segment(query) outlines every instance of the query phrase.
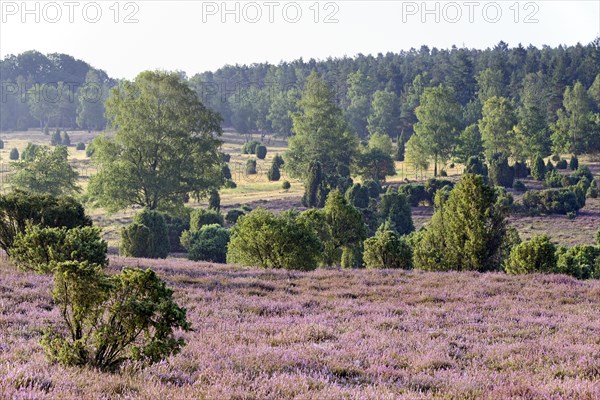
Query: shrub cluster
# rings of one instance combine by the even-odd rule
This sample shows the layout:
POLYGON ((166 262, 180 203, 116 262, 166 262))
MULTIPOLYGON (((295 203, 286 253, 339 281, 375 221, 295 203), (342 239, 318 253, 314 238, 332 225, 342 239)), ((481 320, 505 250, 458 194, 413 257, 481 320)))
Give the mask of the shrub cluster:
POLYGON ((260 142, 253 140, 246 142, 242 147, 242 154, 256 155, 256 149, 260 144, 260 142))
POLYGON ((374 236, 364 241, 364 263, 367 269, 376 268, 391 268, 412 269, 412 249, 405 239, 390 227, 389 224, 384 224, 378 230, 374 236))
POLYGON ((135 216, 132 224, 122 229, 121 234, 120 253, 124 256, 147 258, 166 258, 170 250, 169 234, 166 222, 164 217, 160 212, 153 210, 144 210, 135 216))
POLYGON ((522 201, 524 207, 526 211, 532 214, 561 214, 565 215, 569 213, 575 213, 585 205, 585 193, 582 196, 581 189, 575 186, 570 188, 554 189, 550 189, 539 191, 529 191, 524 194, 522 201))

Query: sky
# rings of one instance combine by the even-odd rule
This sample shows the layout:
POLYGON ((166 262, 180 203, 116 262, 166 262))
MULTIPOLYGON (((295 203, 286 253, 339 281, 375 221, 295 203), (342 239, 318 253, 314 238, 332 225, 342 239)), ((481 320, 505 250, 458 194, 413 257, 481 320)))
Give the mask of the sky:
POLYGON ((200 72, 217 69, 227 64, 276 63, 302 58, 306 60, 402 51, 425 46, 448 49, 452 46, 482 49, 493 46, 502 40, 512 47, 521 43, 526 46, 587 44, 600 35, 600 0, 492 1, 400 1, 393 0, 297 1, 216 1, 170 0, 119 1, 113 0, 83 1, 14 1, 0 0, 0 58, 30 50, 37 50, 43 53, 67 53, 107 72, 111 77, 131 79, 145 69, 183 70, 190 76, 200 72))

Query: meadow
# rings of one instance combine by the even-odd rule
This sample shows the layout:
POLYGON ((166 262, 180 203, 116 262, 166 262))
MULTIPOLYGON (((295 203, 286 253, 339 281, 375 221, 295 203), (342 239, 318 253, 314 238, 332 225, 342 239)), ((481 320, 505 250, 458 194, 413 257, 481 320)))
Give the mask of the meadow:
POLYGON ((249 269, 176 260, 157 261, 114 257, 111 261, 112 272, 126 264, 153 267, 176 291, 177 300, 186 307, 194 331, 183 334, 188 344, 178 355, 138 373, 113 374, 49 364, 38 343, 43 325, 61 320, 49 294, 51 277, 19 272, 4 264, 0 271, 0 399, 107 399, 128 398, 151 399, 362 399, 366 398, 389 399, 597 399, 600 395, 600 319, 600 283, 555 275, 510 276, 497 273, 438 273, 323 269, 308 273, 249 269))

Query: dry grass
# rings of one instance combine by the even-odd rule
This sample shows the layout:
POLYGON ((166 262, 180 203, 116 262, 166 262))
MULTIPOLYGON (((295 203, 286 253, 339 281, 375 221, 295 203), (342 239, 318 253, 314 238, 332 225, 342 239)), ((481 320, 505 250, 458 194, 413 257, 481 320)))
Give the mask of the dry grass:
POLYGON ((47 363, 38 342, 44 325, 60 319, 49 295, 50 278, 18 272, 5 267, 0 272, 0 398, 71 399, 158 398, 185 399, 323 399, 328 398, 435 399, 594 399, 600 397, 600 319, 600 281, 578 281, 568 277, 535 275, 515 277, 498 274, 323 270, 307 273, 246 269, 173 260, 160 261, 113 259, 113 270, 125 265, 151 266, 176 289, 176 298, 186 307, 195 331, 184 334, 188 343, 182 353, 139 374, 108 375, 85 369, 67 368, 47 363))

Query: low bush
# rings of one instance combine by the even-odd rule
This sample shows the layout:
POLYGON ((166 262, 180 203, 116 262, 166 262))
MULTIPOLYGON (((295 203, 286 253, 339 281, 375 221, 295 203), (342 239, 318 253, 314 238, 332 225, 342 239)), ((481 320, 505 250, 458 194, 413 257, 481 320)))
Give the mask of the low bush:
POLYGON ((184 339, 175 337, 174 329, 190 330, 190 326, 186 319, 186 310, 178 306, 173 299, 173 292, 149 269, 145 271, 134 268, 126 268, 117 275, 104 275, 100 266, 86 262, 70 262, 57 263, 55 267, 53 297, 65 321, 65 330, 50 328, 44 333, 41 343, 50 360, 69 366, 89 366, 105 371, 117 371, 124 363, 131 363, 139 368, 161 361, 170 355, 178 353, 184 344, 184 339))
POLYGON ((256 174, 257 172, 257 164, 255 159, 248 159, 246 163, 246 174, 249 175, 256 174))
POLYGON ((565 160, 561 160, 557 161, 555 168, 559 170, 566 170, 568 167, 568 162, 565 160))
POLYGON ((569 163, 569 168, 573 171, 577 170, 579 166, 579 162, 577 157, 574 155, 573 155, 570 160, 569 163))
POLYGON ((182 236, 182 242, 186 247, 188 251, 188 259, 196 261, 206 261, 220 263, 226 263, 227 247, 229 240, 229 231, 218 224, 203 225, 199 231, 191 233, 187 232, 182 236))
POLYGON ((254 210, 249 214, 241 217, 231 231, 231 239, 228 247, 227 262, 237 264, 267 268, 282 269, 314 270, 317 266, 321 248, 321 243, 314 230, 303 224, 297 223, 295 215, 288 213, 279 216, 259 208, 254 210))
POLYGON ((363 182, 363 186, 367 188, 369 193, 369 197, 374 198, 378 198, 381 192, 381 186, 379 182, 372 180, 367 180, 363 182))
POLYGON ((9 193, 0 195, 0 248, 10 255, 15 236, 19 233, 24 233, 28 223, 42 227, 64 227, 68 229, 92 225, 91 219, 85 215, 84 207, 74 197, 55 197, 45 194, 35 194, 25 191, 17 190, 9 193))
POLYGON ((513 189, 519 192, 525 192, 527 191, 527 187, 524 183, 523 181, 518 180, 516 181, 515 181, 513 185, 513 189))
POLYGON ((90 263, 102 266, 108 265, 107 252, 107 243, 100 236, 100 229, 96 227, 80 227, 71 229, 61 228, 43 228, 39 226, 29 224, 24 233, 17 233, 11 253, 11 257, 22 269, 35 271, 39 273, 50 273, 53 264, 60 262, 73 261, 82 262, 86 261, 90 263))
POLYGON ((190 220, 189 209, 185 209, 189 212, 184 216, 175 216, 167 214, 163 214, 167 227, 171 253, 179 253, 187 251, 180 243, 180 238, 183 232, 190 229, 190 220))
POLYGON ((414 225, 412 219, 412 214, 410 205, 407 200, 406 195, 390 188, 387 193, 383 195, 378 207, 379 215, 381 223, 386 223, 387 228, 395 232, 400 235, 410 234, 414 229, 414 225))
POLYGON ((9 159, 13 161, 15 161, 19 160, 19 152, 17 148, 12 148, 9 154, 9 159))
POLYGON ((120 251, 121 255, 125 256, 145 258, 167 258, 170 248, 168 229, 163 215, 157 211, 151 210, 145 210, 136 215, 132 223, 128 226, 123 228, 121 232, 121 238, 120 251))
POLYGON ((565 215, 570 212, 576 212, 584 206, 581 204, 581 200, 573 190, 564 188, 562 189, 551 189, 540 191, 529 191, 523 195, 522 203, 525 209, 530 213, 536 214, 540 213, 545 214, 560 214, 565 215))
POLYGON ((290 182, 286 180, 282 184, 282 189, 288 191, 291 187, 291 186, 290 182))
POLYGON ((78 142, 76 146, 76 150, 81 151, 82 151, 86 150, 86 146, 85 143, 81 142, 78 142))
POLYGON ((364 253, 363 257, 365 266, 369 269, 380 268, 391 268, 412 269, 412 250, 410 245, 399 235, 394 231, 389 229, 389 225, 384 224, 378 230, 375 235, 364 242, 364 253))
POLYGON ((216 190, 212 190, 209 195, 208 204, 208 209, 211 210, 215 211, 218 213, 220 209, 220 195, 218 191, 216 190))
POLYGON ((252 155, 256 154, 256 147, 260 145, 260 142, 253 140, 246 142, 242 147, 242 154, 248 154, 252 155))
POLYGON ((255 154, 258 159, 264 160, 267 154, 267 150, 266 146, 262 145, 258 145, 255 149, 255 154))
POLYGON ((210 209, 203 209, 199 208, 192 211, 190 217, 190 229, 193 233, 199 231, 202 226, 206 225, 217 224, 223 226, 224 222, 223 216, 218 211, 210 209))
POLYGON ((235 224, 241 216, 245 215, 245 214, 244 210, 238 209, 233 209, 228 211, 225 217, 225 221, 230 224, 235 224))
POLYGON ((505 156, 499 155, 495 155, 491 160, 488 173, 491 184, 508 188, 512 187, 514 180, 514 172, 513 168, 508 165, 508 160, 505 156))
POLYGON ((557 264, 556 247, 547 235, 533 237, 533 238, 514 247, 511 252, 505 264, 505 271, 510 274, 523 274, 536 272, 551 273, 555 272, 557 264))
POLYGON ((579 279, 600 278, 600 247, 587 245, 577 245, 567 249, 563 249, 558 252, 557 272, 573 276, 579 279))
POLYGON ((273 162, 270 167, 267 174, 267 177, 269 181, 278 181, 281 177, 280 168, 277 163, 273 162))
POLYGON ((465 167, 465 174, 474 174, 483 176, 488 177, 488 169, 486 165, 482 161, 480 158, 473 156, 467 160, 465 167))
POLYGON ((545 176, 544 181, 544 185, 549 188, 559 188, 563 187, 563 179, 564 175, 554 170, 550 172, 548 172, 545 176))
POLYGON ((349 203, 358 208, 363 209, 368 207, 370 198, 368 188, 358 183, 354 184, 346 191, 345 196, 349 203))

